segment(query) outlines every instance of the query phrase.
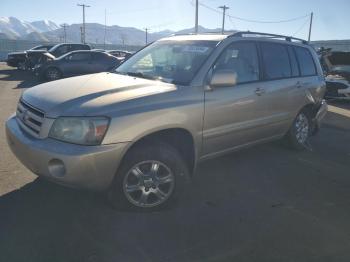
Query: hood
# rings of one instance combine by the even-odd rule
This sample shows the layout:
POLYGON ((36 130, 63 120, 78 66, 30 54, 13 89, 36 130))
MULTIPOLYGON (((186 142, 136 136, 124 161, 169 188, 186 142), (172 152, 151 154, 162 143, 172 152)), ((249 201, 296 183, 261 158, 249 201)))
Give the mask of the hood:
POLYGON ((112 73, 98 73, 96 74, 86 75, 59 80, 46 83, 36 86, 25 91, 21 98, 33 106, 45 112, 47 117, 55 118, 59 116, 79 116, 100 115, 110 110, 115 110, 117 104, 153 95, 176 90, 175 85, 157 81, 138 78, 112 73), (113 108, 109 107, 113 104, 113 108))

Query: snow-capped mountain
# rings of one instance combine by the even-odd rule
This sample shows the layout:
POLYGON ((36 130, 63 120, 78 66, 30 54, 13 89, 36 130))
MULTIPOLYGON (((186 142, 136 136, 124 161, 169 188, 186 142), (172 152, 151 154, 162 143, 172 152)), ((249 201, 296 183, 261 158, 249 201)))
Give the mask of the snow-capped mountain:
MULTIPOLYGON (((72 24, 67 26, 65 34, 62 27, 49 20, 44 20, 31 22, 23 21, 14 17, 0 17, 0 39, 28 40, 42 42, 62 42, 66 34, 66 42, 81 42, 81 29, 82 24, 72 24)), ((87 43, 92 43, 96 44, 105 42, 108 44, 133 45, 142 46, 145 42, 145 32, 137 28, 129 27, 123 27, 115 25, 106 26, 96 23, 86 23, 86 39, 87 43)), ((176 32, 169 30, 165 30, 158 32, 150 32, 148 35, 148 41, 151 42, 163 37, 171 35, 176 32)), ((199 26, 199 32, 219 32, 221 29, 209 29, 199 26)), ((178 31, 177 33, 183 33, 194 32, 193 28, 178 31)))
POLYGON ((54 22, 46 20, 41 21, 29 22, 23 21, 18 19, 14 17, 0 17, 0 32, 4 37, 7 36, 7 38, 12 39, 17 39, 22 38, 31 33, 35 32, 40 33, 55 30, 59 28, 54 22))
POLYGON ((47 20, 43 20, 39 21, 36 21, 29 23, 33 26, 39 31, 37 32, 46 32, 55 30, 61 28, 58 25, 51 21, 47 20))

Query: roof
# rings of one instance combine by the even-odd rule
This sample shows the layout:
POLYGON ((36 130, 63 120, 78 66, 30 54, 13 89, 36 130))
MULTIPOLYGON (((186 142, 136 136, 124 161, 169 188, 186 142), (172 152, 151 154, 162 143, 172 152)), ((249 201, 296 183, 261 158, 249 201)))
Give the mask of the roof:
POLYGON ((202 34, 190 34, 176 35, 160 39, 159 41, 174 40, 182 41, 183 40, 197 40, 216 41, 220 41, 226 38, 233 37, 241 38, 256 39, 268 40, 293 43, 300 44, 307 44, 306 40, 301 39, 290 36, 288 36, 273 34, 257 32, 243 31, 239 31, 229 34, 220 34, 216 33, 202 34))

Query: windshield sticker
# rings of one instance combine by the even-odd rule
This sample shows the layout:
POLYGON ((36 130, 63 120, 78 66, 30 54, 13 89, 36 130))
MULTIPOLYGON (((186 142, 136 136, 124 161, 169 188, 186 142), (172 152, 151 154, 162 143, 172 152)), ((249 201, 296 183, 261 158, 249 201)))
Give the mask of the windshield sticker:
POLYGON ((200 53, 204 53, 208 51, 209 49, 209 47, 199 46, 184 46, 182 50, 184 52, 200 53))

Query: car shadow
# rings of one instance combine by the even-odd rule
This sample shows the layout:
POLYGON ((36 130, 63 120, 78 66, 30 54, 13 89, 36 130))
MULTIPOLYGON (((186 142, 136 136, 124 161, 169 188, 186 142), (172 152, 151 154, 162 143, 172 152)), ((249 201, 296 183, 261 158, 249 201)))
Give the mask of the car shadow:
POLYGON ((28 262, 51 261, 163 261, 214 261, 218 254, 225 259, 236 254, 231 254, 233 245, 244 250, 255 231, 265 230, 266 221, 270 221, 276 214, 270 211, 282 205, 283 200, 275 195, 279 189, 272 191, 270 183, 266 184, 266 176, 270 176, 270 170, 278 155, 283 169, 288 158, 294 157, 295 153, 283 148, 276 142, 243 151, 208 161, 199 166, 191 184, 179 201, 167 209, 150 213, 130 212, 112 209, 107 203, 103 195, 61 187, 41 179, 37 179, 14 191, 0 197, 0 261, 24 261, 28 262))
POLYGON ((13 88, 15 89, 22 88, 29 88, 41 83, 43 81, 41 81, 34 76, 30 71, 25 71, 14 69, 7 69, 3 70, 0 70, 0 81, 15 81, 19 82, 17 86, 13 88))
MULTIPOLYGON (((64 257, 73 258, 76 251, 74 244, 86 238, 85 233, 80 230, 81 223, 85 223, 93 228, 95 226, 91 218, 101 213, 101 201, 94 194, 82 192, 60 187, 40 179, 37 179, 21 188, 5 195, 0 198, 0 219, 1 231, 0 238, 0 261, 49 261, 56 261, 55 259, 48 259, 58 257, 56 253, 61 246, 65 252, 64 257)), ((57 261, 68 261, 58 259, 57 261)), ((109 212, 106 207, 105 212, 109 212)))

